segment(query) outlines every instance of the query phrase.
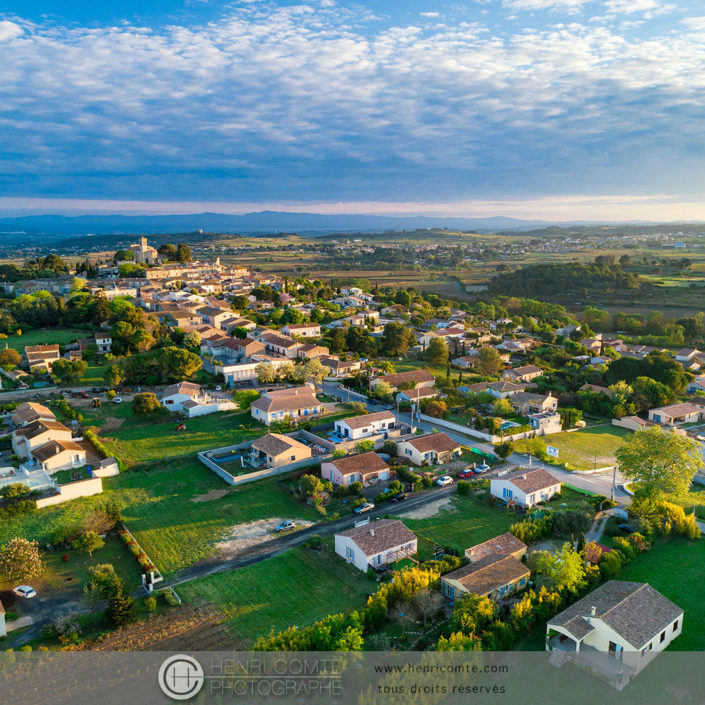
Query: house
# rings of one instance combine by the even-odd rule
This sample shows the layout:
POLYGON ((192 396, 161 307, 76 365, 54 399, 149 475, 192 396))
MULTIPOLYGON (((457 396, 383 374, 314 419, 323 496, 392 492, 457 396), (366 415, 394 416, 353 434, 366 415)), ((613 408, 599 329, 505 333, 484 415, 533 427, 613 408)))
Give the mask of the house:
POLYGON ((414 389, 406 390, 399 392, 396 397, 397 402, 417 403, 423 399, 429 399, 438 396, 438 391, 433 387, 420 387, 414 389))
POLYGON ((265 345, 267 352, 279 355, 292 359, 297 357, 299 351, 303 344, 289 336, 283 335, 276 332, 267 332, 259 336, 258 340, 265 345))
POLYGON ((171 411, 184 411, 184 403, 195 398, 201 394, 201 386, 191 382, 183 381, 182 382, 170 385, 164 390, 160 396, 160 400, 161 404, 171 411))
POLYGON ((147 237, 140 237, 139 242, 129 246, 129 250, 133 253, 134 262, 140 264, 155 265, 159 263, 158 251, 153 247, 148 245, 147 237))
POLYGON ((699 392, 705 392, 705 375, 697 375, 693 380, 687 387, 687 393, 693 394, 699 392))
POLYGON ((673 640, 681 634, 684 614, 683 610, 646 583, 610 580, 594 590, 548 621, 546 625, 546 650, 586 655, 596 651, 618 661, 626 672, 627 678, 643 669, 657 653, 667 648, 673 640))
POLYGON ((485 391, 491 396, 498 399, 503 399, 524 391, 527 385, 523 384, 519 384, 509 381, 501 380, 496 382, 486 383, 477 383, 480 384, 485 384, 485 391))
POLYGON ((694 422, 700 420, 702 410, 700 407, 688 402, 684 402, 656 408, 649 410, 648 415, 648 419, 655 423, 672 426, 677 424, 694 422))
POLYGON ((527 545, 521 541, 512 534, 507 532, 465 550, 465 557, 471 562, 476 562, 491 555, 508 555, 512 556, 517 560, 521 560, 527 551, 527 545))
POLYGON ((60 359, 60 346, 57 344, 51 344, 49 345, 38 345, 25 347, 24 352, 27 364, 30 371, 37 370, 43 370, 50 372, 54 362, 60 359))
POLYGON ((208 306, 204 306, 196 309, 196 313, 200 316, 203 323, 210 325, 216 328, 221 328, 222 323, 227 320, 233 318, 233 314, 230 310, 208 306))
POLYGON ((313 323, 303 323, 299 324, 286 324, 281 330, 282 333, 289 336, 312 337, 320 337, 321 333, 320 325, 313 323))
POLYGON ((490 494, 501 499, 529 508, 540 502, 548 501, 561 491, 561 483, 554 478, 549 472, 543 469, 521 469, 490 480, 490 494))
POLYGON ((470 353, 466 355, 459 357, 455 358, 451 361, 452 365, 453 365, 461 369, 467 369, 472 368, 475 362, 476 355, 476 351, 470 351, 470 353))
POLYGON ((367 572, 369 568, 388 564, 415 555, 417 551, 417 538, 400 520, 380 519, 364 525, 347 530, 335 535, 335 552, 363 572, 367 572))
POLYGON ((330 370, 330 377, 340 378, 344 378, 349 376, 362 368, 362 363, 358 360, 348 360, 342 361, 334 357, 327 355, 320 358, 321 363, 330 370))
POLYGON ((587 392, 594 394, 604 394, 611 398, 613 396, 613 392, 607 387, 597 385, 588 383, 585 383, 580 387, 578 391, 587 392))
POLYGON ((529 424, 532 429, 536 431, 538 435, 543 435, 562 432, 562 422, 560 414, 551 410, 528 415, 529 424))
POLYGON ((684 364, 689 363, 695 359, 700 353, 699 349, 689 348, 684 348, 675 353, 675 360, 684 364))
POLYGON ((435 378, 425 369, 411 370, 406 372, 390 374, 379 377, 371 381, 370 385, 372 390, 375 391, 380 383, 384 382, 392 388, 392 391, 397 391, 400 386, 413 385, 413 388, 420 387, 433 387, 435 384, 435 378))
POLYGON ((311 359, 322 358, 328 356, 330 351, 328 347, 323 346, 310 343, 305 343, 298 349, 297 354, 299 358, 308 360, 311 359))
POLYGON ((303 385, 303 386, 266 392, 251 405, 251 414, 253 418, 267 425, 279 421, 296 421, 318 415, 323 412, 323 405, 317 400, 313 385, 303 385))
POLYGON ((277 467, 302 460, 312 457, 312 451, 310 447, 291 437, 279 434, 268 433, 251 443, 251 447, 260 457, 264 457, 268 467, 277 467))
POLYGON ((55 421, 55 415, 49 408, 41 404, 33 402, 24 402, 15 408, 12 414, 12 421, 15 426, 24 426, 35 421, 55 421))
POLYGON ((31 454, 34 460, 38 462, 43 470, 48 473, 53 473, 61 470, 85 466, 87 459, 86 450, 76 442, 69 440, 52 440, 33 450, 31 454))
POLYGON ((460 444, 444 432, 439 432, 397 440, 397 456, 410 459, 413 464, 419 466, 441 464, 447 462, 460 455, 462 451, 460 444))
POLYGON ((434 330, 424 333, 418 337, 418 341, 421 346, 425 350, 433 339, 439 339, 448 345, 451 340, 459 340, 463 338, 465 333, 464 329, 455 327, 441 330, 434 330))
POLYGON ((550 410, 557 411, 557 399, 551 395, 544 395, 526 392, 519 392, 509 397, 510 404, 516 413, 521 416, 527 416, 532 413, 537 413, 550 410))
POLYGON ((51 441, 71 441, 72 435, 70 430, 63 424, 54 420, 35 420, 13 431, 12 436, 12 445, 14 453, 21 458, 29 459, 37 448, 51 441))
POLYGON ((383 433, 388 430, 396 428, 397 421, 395 415, 390 411, 382 411, 377 413, 365 414, 335 421, 335 431, 342 438, 349 440, 356 440, 383 433))
POLYGON ((98 353, 103 354, 111 352, 112 338, 111 334, 99 332, 94 335, 95 344, 98 349, 98 353))
POLYGON ((489 597, 495 600, 504 599, 527 587, 530 576, 530 571, 525 564, 518 560, 512 555, 490 554, 446 574, 441 577, 441 592, 452 602, 468 593, 489 597))
POLYGON ((525 365, 503 371, 502 378, 512 382, 528 382, 543 375, 543 370, 535 365, 525 365))
POLYGON ((388 464, 376 452, 367 452, 326 461, 321 464, 321 477, 325 480, 329 480, 336 485, 348 486, 354 482, 361 482, 365 487, 389 479, 390 469, 388 464))

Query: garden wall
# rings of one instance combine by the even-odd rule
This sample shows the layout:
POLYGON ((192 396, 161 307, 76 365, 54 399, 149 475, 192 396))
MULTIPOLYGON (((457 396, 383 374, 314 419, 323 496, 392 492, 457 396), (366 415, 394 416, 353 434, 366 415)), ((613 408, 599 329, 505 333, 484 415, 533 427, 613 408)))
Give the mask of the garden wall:
POLYGON ((98 477, 94 477, 65 484, 59 486, 57 494, 48 497, 44 497, 36 500, 36 505, 38 509, 55 505, 78 498, 91 496, 102 493, 102 480, 98 477))
POLYGON ((419 418, 423 421, 472 437, 494 444, 501 443, 505 441, 515 441, 538 436, 547 435, 539 431, 532 430, 514 434, 506 434, 503 436, 493 435, 450 421, 421 414, 419 418))

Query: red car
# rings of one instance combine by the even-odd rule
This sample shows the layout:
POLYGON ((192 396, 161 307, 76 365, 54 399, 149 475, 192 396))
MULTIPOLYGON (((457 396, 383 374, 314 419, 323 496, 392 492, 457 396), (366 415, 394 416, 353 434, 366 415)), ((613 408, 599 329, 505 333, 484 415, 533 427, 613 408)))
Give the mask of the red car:
POLYGON ((458 472, 457 477, 460 479, 466 479, 472 477, 474 473, 472 468, 467 468, 458 472))

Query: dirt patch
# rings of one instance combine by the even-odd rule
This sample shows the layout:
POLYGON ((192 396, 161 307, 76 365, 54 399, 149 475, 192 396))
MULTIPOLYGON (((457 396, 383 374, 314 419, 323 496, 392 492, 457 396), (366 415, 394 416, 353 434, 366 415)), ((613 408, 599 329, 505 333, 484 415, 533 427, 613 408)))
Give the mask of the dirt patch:
POLYGON ((103 435, 107 432, 116 430, 121 427, 125 420, 124 418, 119 418, 117 417, 107 416, 101 428, 101 432, 103 435))
POLYGON ((191 501, 196 503, 205 502, 216 500, 221 498, 229 494, 229 490, 225 489, 214 489, 206 493, 199 495, 195 497, 191 498, 191 501))
MULTIPOLYGON (((246 549, 277 536, 275 526, 284 521, 287 517, 272 517, 234 526, 229 529, 229 536, 216 545, 221 557, 226 559, 233 558, 246 549)), ((295 519, 297 529, 309 527, 314 523, 306 520, 295 519)))
POLYGON ((457 508, 452 503, 452 497, 447 497, 430 502, 418 508, 405 513, 404 514, 404 518, 419 519, 423 519, 433 517, 441 511, 458 512, 457 508))

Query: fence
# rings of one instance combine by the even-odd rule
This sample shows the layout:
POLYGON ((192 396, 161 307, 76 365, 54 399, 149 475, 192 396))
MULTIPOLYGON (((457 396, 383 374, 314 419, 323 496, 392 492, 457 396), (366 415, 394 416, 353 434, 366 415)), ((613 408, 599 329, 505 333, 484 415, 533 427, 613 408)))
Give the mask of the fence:
POLYGON ((91 496, 102 493, 102 480, 98 477, 94 477, 65 484, 58 487, 57 493, 48 497, 43 497, 36 500, 36 505, 38 509, 55 505, 78 498, 91 496))
POLYGON ((475 438, 489 443, 496 444, 506 441, 515 441, 527 438, 531 438, 542 435, 547 435, 535 430, 531 430, 513 434, 504 434, 503 436, 486 433, 454 422, 443 419, 420 414, 420 420, 475 438))

